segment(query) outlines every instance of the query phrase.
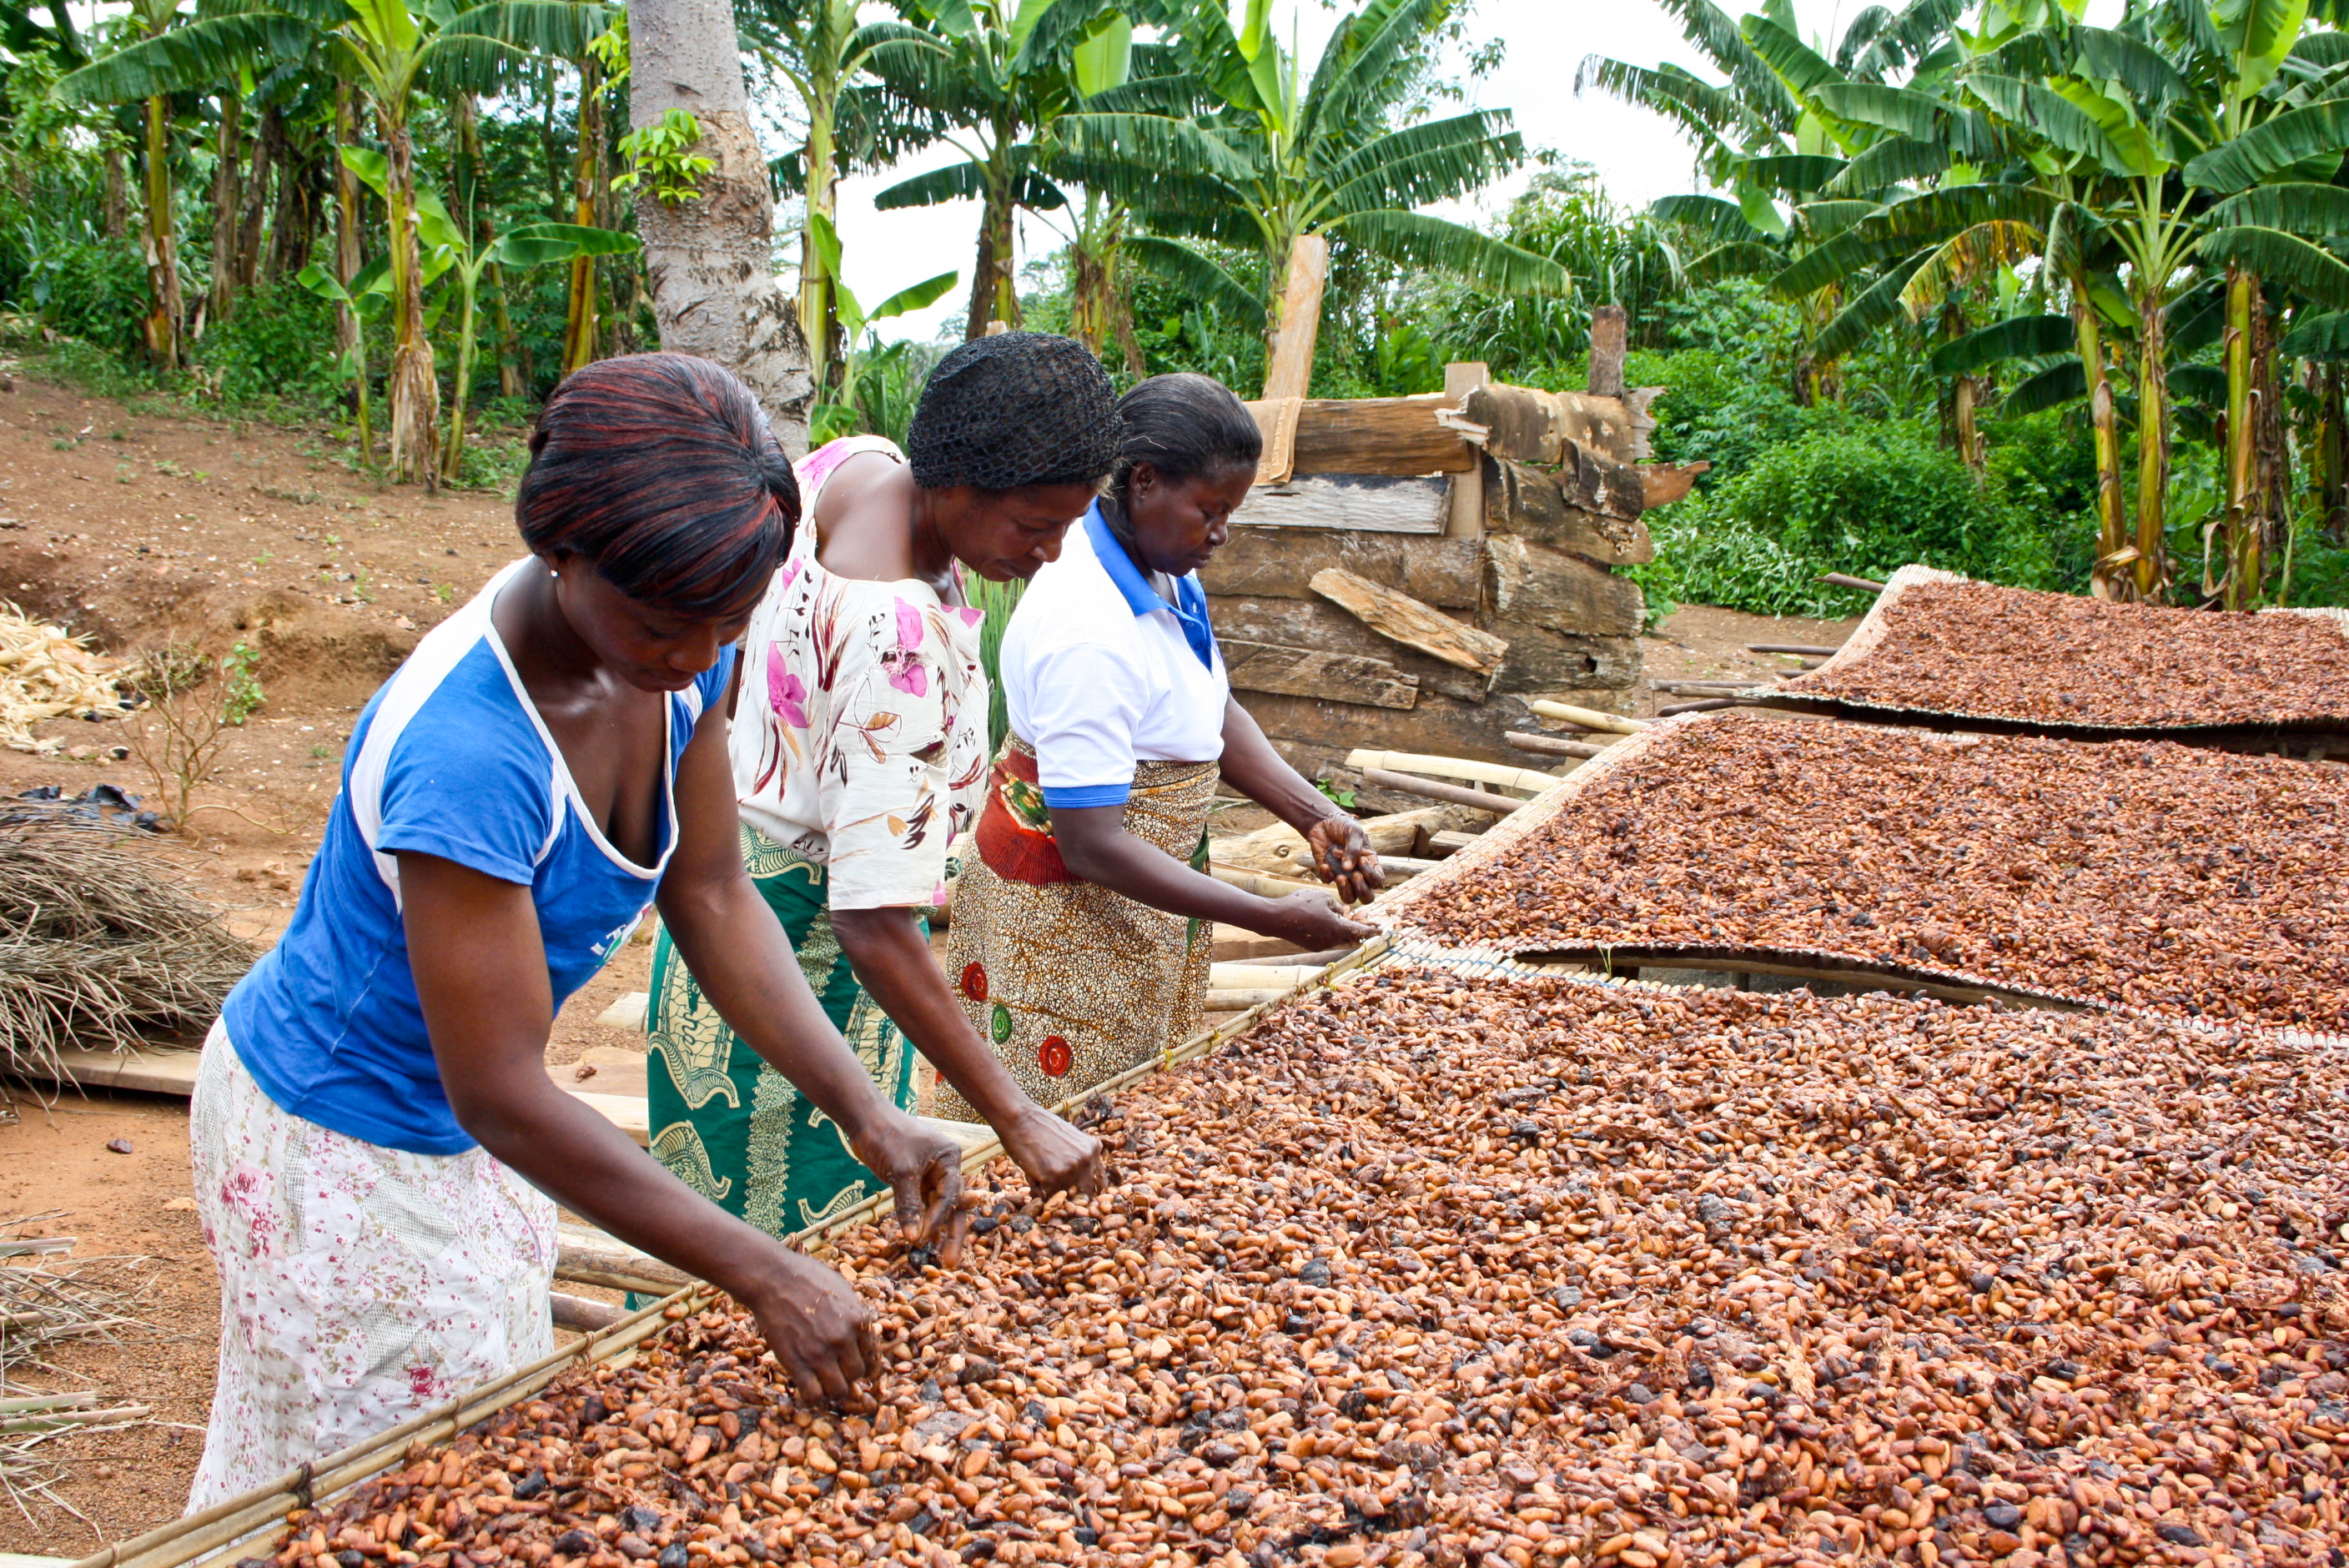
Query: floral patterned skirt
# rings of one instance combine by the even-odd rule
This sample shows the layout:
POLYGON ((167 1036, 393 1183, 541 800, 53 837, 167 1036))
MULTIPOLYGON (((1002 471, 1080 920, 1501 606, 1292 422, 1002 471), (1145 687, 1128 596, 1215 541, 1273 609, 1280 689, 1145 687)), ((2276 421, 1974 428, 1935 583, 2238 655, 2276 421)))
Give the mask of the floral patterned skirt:
MULTIPOLYGON (((700 990, 664 928, 657 940, 647 1021, 652 1044, 647 1105, 652 1152, 676 1175, 705 1197, 771 1234, 784 1237, 831 1219, 882 1189, 879 1181, 856 1160, 835 1123, 737 1036, 700 990)), ((747 871, 789 938, 815 997, 888 1101, 905 1110, 914 1105, 913 1055, 906 1038, 861 986, 833 931, 828 909, 826 868, 744 823, 740 830, 747 871)))
POLYGON ((222 1283, 217 1378, 202 1460, 189 1497, 191 1512, 254 1489, 553 1352, 549 1292, 556 1255, 555 1205, 481 1148, 445 1158, 380 1147, 326 1129, 278 1108, 250 1075, 217 1021, 204 1042, 191 1108, 191 1158, 198 1216, 222 1283))
MULTIPOLYGON (((1214 942, 1204 923, 1158 910, 1069 874, 1061 863, 1036 783, 1034 752, 1014 736, 999 754, 976 836, 978 856, 966 861, 954 887, 947 973, 968 1017, 1030 1099, 1050 1107, 1174 1047, 1198 1029, 1214 942)), ((1220 771, 1218 763, 1145 761, 1138 767, 1122 825, 1129 834, 1197 868, 1206 864, 1206 821, 1220 771)), ((937 1093, 938 1116, 964 1121, 982 1119, 943 1080, 937 1093)))

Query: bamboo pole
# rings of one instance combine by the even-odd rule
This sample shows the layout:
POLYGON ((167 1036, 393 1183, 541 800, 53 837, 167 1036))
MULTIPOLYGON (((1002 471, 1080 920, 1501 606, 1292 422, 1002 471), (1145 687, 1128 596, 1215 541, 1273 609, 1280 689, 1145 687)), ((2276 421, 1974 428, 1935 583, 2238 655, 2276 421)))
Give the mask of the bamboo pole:
POLYGON ((1649 721, 1581 707, 1547 699, 1535 699, 1528 706, 1537 716, 1578 725, 1585 729, 1624 735, 1634 735, 1651 727, 1649 721))
POLYGON ((1826 656, 1841 651, 1839 646, 1766 644, 1746 645, 1747 651, 1761 654, 1777 654, 1810 656, 1826 656))
POLYGON ((1442 756, 1359 748, 1350 751, 1344 763, 1349 768, 1415 773, 1523 790, 1536 795, 1557 783, 1557 776, 1529 769, 1442 756))
POLYGON ((1509 731, 1505 734, 1505 741, 1513 748, 1526 751, 1587 759, 1600 756, 1605 748, 1565 738, 1526 732, 1509 731))
POLYGON ((1826 573, 1819 575, 1816 580, 1820 583, 1849 588, 1863 592, 1880 594, 1885 589, 1884 583, 1839 573, 1826 573))
POLYGON ((1374 786, 1453 804, 1468 806, 1497 815, 1507 815, 1526 803, 1522 800, 1476 789, 1459 787, 1379 769, 1364 769, 1363 779, 1374 786))

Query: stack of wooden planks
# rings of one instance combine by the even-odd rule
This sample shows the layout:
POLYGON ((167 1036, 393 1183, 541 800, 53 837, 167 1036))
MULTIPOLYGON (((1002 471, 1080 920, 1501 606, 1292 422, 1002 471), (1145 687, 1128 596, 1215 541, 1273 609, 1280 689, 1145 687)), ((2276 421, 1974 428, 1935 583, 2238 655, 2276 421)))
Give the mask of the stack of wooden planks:
MULTIPOLYGON (((1534 732, 1529 701, 1545 696, 1617 712, 1629 707, 1640 676, 1643 595, 1619 569, 1653 559, 1644 511, 1684 495, 1697 470, 1643 462, 1651 387, 1615 396, 1549 392, 1491 382, 1481 365, 1452 366, 1444 395, 1364 400, 1275 399, 1252 405, 1268 444, 1249 502, 1235 515, 1231 538, 1202 573, 1235 688, 1277 746, 1309 776, 1325 776, 1358 746, 1506 760, 1510 732, 1534 732)), ((1611 380, 1594 360, 1592 386, 1611 380)))

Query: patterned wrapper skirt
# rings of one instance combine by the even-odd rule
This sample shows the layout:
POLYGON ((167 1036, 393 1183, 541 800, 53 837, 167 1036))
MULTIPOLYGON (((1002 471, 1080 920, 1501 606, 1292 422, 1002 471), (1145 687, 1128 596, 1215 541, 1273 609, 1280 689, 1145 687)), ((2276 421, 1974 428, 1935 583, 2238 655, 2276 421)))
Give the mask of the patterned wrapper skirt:
MULTIPOLYGON (((651 1150, 667 1169, 701 1194, 772 1235, 784 1236, 829 1220, 882 1189, 880 1181, 855 1159, 835 1124, 734 1033, 701 992, 664 929, 657 941, 647 1022, 653 1049, 647 1075, 651 1150)), ((782 924, 816 998, 887 1099, 904 1110, 914 1109, 913 1054, 905 1037, 860 985, 834 934, 829 916, 824 867, 744 824, 740 832, 748 873, 782 924)))
POLYGON ((374 1146, 281 1109, 243 1068, 222 1026, 215 1023, 203 1047, 191 1107, 191 1163, 198 1217, 222 1283, 216 1392, 188 1508, 193 1512, 262 1485, 553 1352, 549 1289, 556 1257, 555 1205, 481 1148, 445 1157, 374 1146))
MULTIPOLYGON (((1054 1105, 1163 1052, 1196 1031, 1208 979, 1213 935, 1202 923, 1160 911, 1069 874, 1054 844, 1031 749, 1013 736, 999 753, 976 832, 977 862, 968 856, 954 890, 947 971, 968 1016, 1026 1092, 1041 1105, 1054 1105)), ((1206 822, 1220 770, 1217 763, 1145 761, 1138 767, 1122 821, 1126 833, 1196 868, 1206 864, 1206 822)), ((981 1119, 951 1088, 940 1083, 937 1115, 959 1120, 981 1119)))

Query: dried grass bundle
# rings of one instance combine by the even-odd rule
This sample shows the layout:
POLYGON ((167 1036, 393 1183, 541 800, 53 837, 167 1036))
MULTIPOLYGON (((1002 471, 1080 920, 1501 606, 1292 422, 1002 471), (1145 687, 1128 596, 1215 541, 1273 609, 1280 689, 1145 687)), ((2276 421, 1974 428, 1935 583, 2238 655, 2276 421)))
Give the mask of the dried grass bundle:
POLYGON ((222 928, 217 910, 189 894, 152 839, 56 811, 13 804, 0 820, 0 1047, 8 1068, 57 1071, 60 1048, 71 1043, 134 1047, 144 1034, 183 1031, 208 1023, 256 954, 251 945, 222 928))
POLYGON ((12 603, 0 603, 0 742, 16 750, 47 755, 58 750, 58 741, 36 739, 30 727, 42 720, 87 712, 117 717, 122 712, 119 685, 137 672, 137 661, 115 661, 89 651, 85 642, 59 627, 35 621, 12 603))
MULTIPOLYGON (((0 1491, 28 1521, 35 1518, 26 1504, 36 1500, 84 1518, 53 1486, 64 1476, 66 1461, 43 1447, 59 1436, 145 1420, 151 1413, 145 1406, 101 1404, 97 1390, 54 1393, 29 1392, 10 1379, 25 1368, 45 1368, 44 1350, 64 1341, 98 1339, 116 1343, 156 1337, 156 1329, 139 1315, 158 1281, 152 1259, 129 1255, 68 1260, 51 1255, 61 1246, 70 1248, 71 1237, 0 1243, 0 1491)), ((37 1215, 16 1222, 18 1226, 57 1215, 37 1215)))

